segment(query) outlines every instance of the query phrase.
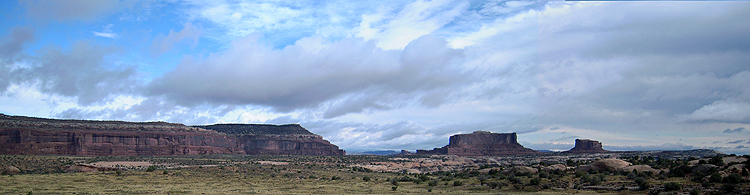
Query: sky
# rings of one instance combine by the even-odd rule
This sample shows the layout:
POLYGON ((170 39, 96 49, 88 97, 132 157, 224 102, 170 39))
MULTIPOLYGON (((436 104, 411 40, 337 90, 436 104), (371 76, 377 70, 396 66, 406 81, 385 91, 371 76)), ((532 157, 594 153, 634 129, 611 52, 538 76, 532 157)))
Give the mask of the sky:
POLYGON ((750 13, 750 1, 465 1, 461 0, 397 1, 199 1, 71 0, 63 1, 23 0, 0 2, 0 114, 51 118, 137 121, 163 121, 193 125, 223 123, 299 124, 347 151, 430 149, 447 145, 450 136, 479 130, 500 133, 517 132, 520 145, 537 150, 567 150, 573 147, 575 138, 600 140, 607 150, 666 150, 711 149, 730 154, 750 154, 750 13))

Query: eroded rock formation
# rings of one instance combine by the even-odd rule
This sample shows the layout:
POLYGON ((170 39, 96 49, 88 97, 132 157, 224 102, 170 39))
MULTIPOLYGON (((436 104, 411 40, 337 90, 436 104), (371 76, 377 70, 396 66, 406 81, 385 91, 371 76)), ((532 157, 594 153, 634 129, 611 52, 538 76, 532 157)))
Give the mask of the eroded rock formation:
POLYGON ((423 155, 438 154, 446 154, 464 156, 486 156, 515 155, 536 154, 541 153, 524 147, 517 143, 517 137, 516 133, 494 133, 483 131, 476 131, 470 134, 459 134, 451 136, 449 140, 449 145, 431 150, 417 150, 417 154, 423 155))
POLYGON ((0 115, 0 153, 7 154, 23 154, 32 155, 49 154, 91 156, 111 156, 176 155, 221 154, 240 154, 245 152, 238 148, 233 138, 217 132, 178 124, 162 122, 147 122, 141 123, 113 121, 59 120, 17 116, 0 115))
POLYGON ((563 153, 583 154, 586 153, 607 153, 611 151, 603 150, 601 142, 593 140, 585 139, 576 139, 574 148, 568 151, 564 151, 563 153))
MULTIPOLYGON (((344 155, 342 151, 318 135, 313 134, 298 125, 279 126, 281 130, 292 126, 293 131, 274 131, 278 134, 225 133, 180 124, 161 122, 90 121, 86 120, 63 120, 4 115, 0 113, 0 154, 15 154, 38 155, 48 154, 90 156, 144 156, 222 154, 284 154, 307 155, 344 155)), ((262 133, 267 131, 255 131, 262 133)))
POLYGON ((601 171, 608 171, 612 172, 617 171, 617 170, 631 165, 632 164, 628 162, 623 160, 617 159, 599 159, 601 160, 597 160, 592 163, 588 165, 579 166, 576 170, 587 172, 592 171, 590 170, 601 171))
POLYGON ((249 124, 215 124, 217 125, 193 126, 205 129, 213 130, 236 137, 238 143, 247 154, 260 155, 344 155, 345 152, 329 142, 323 139, 322 136, 314 134, 297 124, 281 125, 249 124))

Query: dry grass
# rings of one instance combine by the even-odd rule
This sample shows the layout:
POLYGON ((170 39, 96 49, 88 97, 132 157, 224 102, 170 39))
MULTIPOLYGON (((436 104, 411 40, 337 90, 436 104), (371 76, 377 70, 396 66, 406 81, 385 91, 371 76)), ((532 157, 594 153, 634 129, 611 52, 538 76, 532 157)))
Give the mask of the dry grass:
MULTIPOLYGON (((540 186, 580 181, 570 173, 553 178, 542 178, 537 186, 528 185, 532 177, 518 176, 522 184, 515 184, 506 179, 500 179, 485 175, 486 182, 499 182, 504 184, 500 189, 493 189, 487 185, 482 185, 478 175, 472 176, 459 176, 458 172, 427 175, 407 174, 396 172, 371 172, 359 169, 355 164, 366 164, 370 162, 390 162, 388 157, 357 156, 335 157, 281 156, 207 156, 185 157, 79 157, 32 156, 0 156, 0 166, 17 166, 28 174, 11 175, 0 175, 0 194, 25 194, 29 192, 36 194, 234 194, 428 194, 573 194, 599 194, 606 193, 629 194, 648 193, 648 191, 637 191, 633 190, 597 192, 592 190, 575 190, 568 187, 544 189, 540 186), (159 166, 158 170, 149 173, 143 169, 133 169, 118 173, 114 171, 87 173, 63 173, 45 170, 59 170, 54 166, 64 166, 73 163, 94 163, 98 165, 115 166, 136 165, 129 162, 144 162, 159 166), (411 178, 415 180, 397 182, 397 187, 390 180, 394 178, 411 178), (428 180, 417 182, 416 177, 427 176, 428 180), (429 186, 429 181, 439 180, 435 186, 429 186), (454 181, 461 181, 462 185, 454 186, 454 181), (39 166, 48 167, 44 169, 34 169, 39 166), (364 182, 364 176, 372 179, 364 182), (449 181, 442 178, 450 176, 449 181), (165 166, 177 165, 189 167, 165 166)), ((632 181, 620 175, 609 175, 604 183, 611 186, 632 185, 632 181)), ((671 178, 667 180, 659 181, 652 180, 652 184, 659 185, 666 182, 675 181, 687 185, 689 180, 671 178)))
MULTIPOLYGON (((217 170, 209 170, 205 167, 204 170, 196 169, 175 170, 166 175, 161 172, 126 171, 118 177, 114 172, 85 173, 37 174, 9 176, 4 176, 0 179, 1 193, 6 194, 24 194, 30 192, 37 194, 177 194, 339 194, 426 194, 430 188, 425 184, 419 184, 400 182, 396 191, 392 190, 393 185, 382 178, 377 181, 364 182, 361 178, 342 178, 350 174, 337 174, 343 176, 340 180, 318 179, 304 179, 283 177, 260 174, 248 177, 242 173, 221 173, 217 170)), ((432 188, 432 193, 439 194, 487 194, 508 193, 513 194, 526 192, 507 189, 503 190, 490 190, 485 187, 475 186, 437 186, 432 188)), ((554 191, 550 190, 537 192, 541 194, 565 194, 571 193, 575 191, 554 191)), ((597 193, 592 191, 578 191, 578 193, 597 193)), ((382 173, 369 174, 375 178, 382 173)))
MULTIPOLYGON (((315 167, 311 169, 299 167, 290 167, 285 170, 280 170, 287 167, 278 166, 274 167, 257 165, 230 167, 222 169, 218 167, 206 168, 192 168, 177 170, 167 170, 168 174, 163 174, 163 170, 151 172, 139 171, 126 171, 119 175, 114 172, 80 173, 30 174, 0 177, 0 193, 7 194, 22 194, 30 192, 37 194, 191 194, 426 194, 431 188, 431 193, 438 194, 493 194, 504 193, 508 194, 527 193, 527 191, 508 188, 497 190, 492 190, 485 186, 479 186, 477 181, 467 179, 464 186, 441 185, 430 187, 425 183, 417 184, 410 182, 399 182, 396 191, 392 190, 393 185, 385 179, 399 176, 394 173, 365 173, 334 170, 321 167, 315 167), (374 179, 368 182, 362 180, 366 176, 374 179), (330 180, 335 176, 341 179, 330 180)), ((565 191, 546 190, 533 192, 544 194, 597 193, 592 191, 565 191)))

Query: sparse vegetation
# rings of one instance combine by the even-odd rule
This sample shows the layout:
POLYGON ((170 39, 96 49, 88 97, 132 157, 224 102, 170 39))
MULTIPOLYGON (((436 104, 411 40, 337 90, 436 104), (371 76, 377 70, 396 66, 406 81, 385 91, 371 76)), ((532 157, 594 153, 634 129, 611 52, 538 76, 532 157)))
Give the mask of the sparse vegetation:
POLYGON ((624 156, 623 160, 653 167, 659 166, 656 172, 646 171, 578 171, 574 169, 550 170, 543 167, 558 164, 573 164, 586 165, 595 161, 590 159, 562 160, 555 162, 544 161, 526 165, 540 171, 536 172, 508 172, 513 166, 482 164, 482 160, 474 160, 475 165, 456 166, 449 170, 427 171, 423 169, 413 169, 397 168, 400 163, 430 163, 423 159, 433 159, 437 162, 452 162, 447 156, 413 156, 402 158, 382 156, 263 156, 225 155, 178 157, 77 157, 6 155, 0 157, 0 166, 15 165, 23 172, 0 180, 0 193, 13 194, 24 194, 30 190, 37 194, 58 193, 155 194, 237 194, 270 193, 295 194, 313 192, 339 194, 378 193, 439 193, 472 194, 525 193, 531 192, 555 194, 614 192, 622 194, 638 194, 654 192, 667 192, 677 194, 728 194, 746 191, 750 186, 742 172, 747 172, 746 168, 728 169, 730 165, 743 164, 747 162, 728 161, 721 167, 714 167, 716 157, 697 159, 634 157, 624 156), (128 169, 88 173, 65 173, 65 166, 81 163, 101 164, 102 161, 143 161, 153 163, 149 166, 135 167, 117 166, 128 169), (396 168, 385 172, 380 165, 388 165, 396 168), (694 163, 704 159, 705 164, 694 163), (697 170, 696 165, 705 166, 697 170), (101 186, 111 186, 105 190, 101 186))

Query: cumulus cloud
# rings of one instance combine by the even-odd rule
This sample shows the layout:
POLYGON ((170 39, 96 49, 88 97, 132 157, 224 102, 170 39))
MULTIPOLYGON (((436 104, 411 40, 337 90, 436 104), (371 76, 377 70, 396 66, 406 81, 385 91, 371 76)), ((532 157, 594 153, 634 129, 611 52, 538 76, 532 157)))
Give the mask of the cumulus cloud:
POLYGON ((159 55, 165 53, 173 48, 175 44, 182 42, 184 40, 188 41, 192 41, 191 46, 193 48, 198 44, 198 40, 202 33, 202 26, 196 26, 190 23, 185 23, 184 27, 181 31, 177 32, 170 30, 169 34, 165 36, 162 35, 157 37, 153 42, 151 48, 152 54, 159 55))
POLYGON ((680 123, 676 119, 698 120, 701 114, 713 120, 738 122, 743 114, 729 118, 730 113, 721 117, 701 111, 692 117, 682 117, 704 106, 721 100, 746 99, 750 96, 750 89, 747 85, 749 67, 741 65, 750 63, 750 48, 732 42, 750 42, 739 34, 748 28, 736 26, 731 23, 750 24, 748 17, 736 17, 748 4, 733 4, 717 5, 706 10, 727 10, 722 14, 704 19, 693 12, 695 8, 709 5, 704 3, 684 4, 675 9, 657 11, 664 3, 649 4, 635 3, 629 4, 549 2, 544 9, 520 14, 488 26, 486 30, 492 33, 466 49, 481 48, 498 52, 481 57, 486 61, 498 58, 496 65, 502 66, 503 62, 514 64, 531 64, 526 68, 513 74, 527 74, 536 80, 518 78, 529 85, 525 88, 537 91, 535 102, 541 112, 534 122, 548 124, 569 124, 576 127, 612 131, 645 131, 658 132, 661 124, 680 123), (617 17, 600 17, 614 12, 623 13, 628 19, 628 23, 617 17), (694 25, 709 26, 713 28, 691 27, 694 25), (727 35, 719 37, 713 36, 718 34, 727 35), (678 32, 674 29, 686 29, 678 32))
POLYGON ((79 0, 57 1, 31 0, 22 0, 21 3, 28 11, 29 15, 36 19, 49 20, 79 20, 90 21, 101 16, 112 13, 118 9, 129 6, 129 4, 118 0, 79 0))
MULTIPOLYGON (((273 49, 257 43, 257 37, 251 36, 232 43, 229 49, 221 53, 212 54, 206 60, 186 59, 176 69, 153 81, 149 86, 149 95, 164 95, 184 105, 191 105, 206 102, 221 104, 248 104, 269 106, 281 111, 290 111, 295 109, 322 106, 332 107, 332 111, 326 115, 330 117, 360 111, 364 108, 377 107, 379 102, 393 102, 392 98, 405 99, 424 98, 423 94, 450 94, 440 89, 472 81, 466 72, 455 66, 461 61, 463 54, 461 50, 446 48, 446 41, 439 37, 425 36, 412 42, 403 50, 383 50, 375 46, 374 42, 357 39, 346 39, 332 43, 319 43, 312 46, 305 45, 303 40, 298 44, 281 49, 273 49), (344 98, 337 102, 327 102, 338 98, 344 98)), ((439 104, 440 100, 436 100, 418 99, 419 104, 439 104)))
POLYGON ((746 129, 743 127, 738 127, 740 128, 730 129, 729 128, 724 130, 723 133, 739 133, 744 130, 746 129))
POLYGON ((696 110, 688 115, 684 116, 685 119, 695 121, 712 121, 735 122, 742 122, 747 123, 750 119, 750 104, 746 102, 734 100, 720 100, 707 105, 706 105, 696 110))
POLYGON ((135 71, 133 67, 109 67, 104 57, 114 52, 113 48, 94 46, 87 42, 76 42, 69 51, 54 47, 43 49, 40 56, 18 59, 24 62, 25 66, 20 66, 8 72, 10 84, 34 86, 44 93, 55 94, 70 97, 75 97, 80 105, 89 105, 93 103, 105 101, 110 94, 133 93, 135 71))
POLYGON ((26 27, 16 28, 12 29, 9 35, 3 36, 0 42, 0 94, 3 94, 7 89, 11 83, 12 74, 11 71, 15 68, 12 65, 22 51, 25 44, 34 40, 34 35, 30 28, 26 27))
POLYGON ((34 40, 34 35, 30 27, 19 27, 11 29, 10 34, 2 37, 2 41, 0 43, 0 58, 2 65, 6 65, 6 63, 10 63, 22 50, 25 44, 34 40))

